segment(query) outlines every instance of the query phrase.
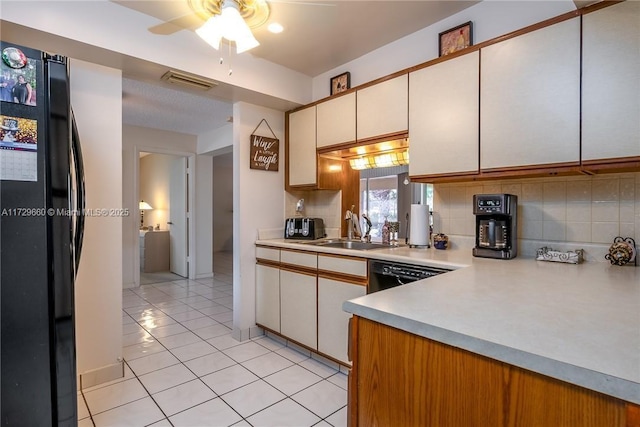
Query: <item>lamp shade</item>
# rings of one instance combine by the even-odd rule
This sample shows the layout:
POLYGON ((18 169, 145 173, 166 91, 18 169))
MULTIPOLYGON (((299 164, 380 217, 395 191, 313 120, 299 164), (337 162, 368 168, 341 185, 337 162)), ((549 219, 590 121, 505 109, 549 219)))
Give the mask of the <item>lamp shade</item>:
POLYGON ((200 37, 217 50, 220 48, 220 43, 222 38, 236 42, 236 53, 241 53, 258 46, 259 42, 255 38, 250 29, 240 14, 238 3, 234 0, 226 0, 223 2, 221 14, 209 18, 202 27, 198 28, 196 32, 200 37))
POLYGON ((139 203, 139 209, 142 210, 150 210, 154 208, 142 199, 139 203))

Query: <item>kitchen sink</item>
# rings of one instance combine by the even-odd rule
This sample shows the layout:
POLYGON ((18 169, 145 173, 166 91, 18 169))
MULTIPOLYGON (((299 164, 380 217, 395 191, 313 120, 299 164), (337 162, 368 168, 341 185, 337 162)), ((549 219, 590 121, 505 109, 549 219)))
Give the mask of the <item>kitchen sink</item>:
POLYGON ((350 240, 335 239, 331 240, 326 240, 315 242, 309 242, 308 244, 325 247, 338 248, 360 250, 368 250, 375 249, 390 248, 390 245, 386 244, 378 243, 366 242, 350 240))

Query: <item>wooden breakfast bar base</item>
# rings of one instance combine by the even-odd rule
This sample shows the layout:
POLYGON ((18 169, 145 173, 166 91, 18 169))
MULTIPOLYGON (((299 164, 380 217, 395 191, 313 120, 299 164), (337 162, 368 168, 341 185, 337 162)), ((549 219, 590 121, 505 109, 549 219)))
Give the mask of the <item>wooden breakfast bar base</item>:
POLYGON ((350 355, 353 365, 349 380, 348 426, 355 426, 512 427, 543 426, 568 427, 640 427, 640 406, 609 396, 409 333, 354 315, 351 322, 350 341, 350 355))

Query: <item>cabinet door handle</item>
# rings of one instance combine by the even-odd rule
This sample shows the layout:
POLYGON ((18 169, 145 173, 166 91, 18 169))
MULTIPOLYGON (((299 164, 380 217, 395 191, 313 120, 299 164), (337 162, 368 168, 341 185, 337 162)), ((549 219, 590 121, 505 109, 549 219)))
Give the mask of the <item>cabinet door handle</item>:
POLYGON ((173 225, 173 222, 169 221, 170 222, 166 222, 168 223, 166 224, 173 225))
POLYGON ((353 317, 350 317, 348 323, 348 342, 347 355, 348 361, 353 362, 352 351, 352 323, 353 317))

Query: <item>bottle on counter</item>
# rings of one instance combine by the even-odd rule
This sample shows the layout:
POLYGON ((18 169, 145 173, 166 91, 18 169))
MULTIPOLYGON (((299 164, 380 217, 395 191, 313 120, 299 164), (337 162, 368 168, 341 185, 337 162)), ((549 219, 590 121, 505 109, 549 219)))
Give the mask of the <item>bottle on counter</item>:
POLYGON ((382 227, 381 233, 382 239, 382 243, 385 244, 390 244, 390 225, 386 217, 385 216, 385 220, 382 227))
POLYGON ((432 209, 429 213, 429 243, 432 244, 433 242, 433 234, 434 226, 433 228, 434 220, 433 210, 432 209))

